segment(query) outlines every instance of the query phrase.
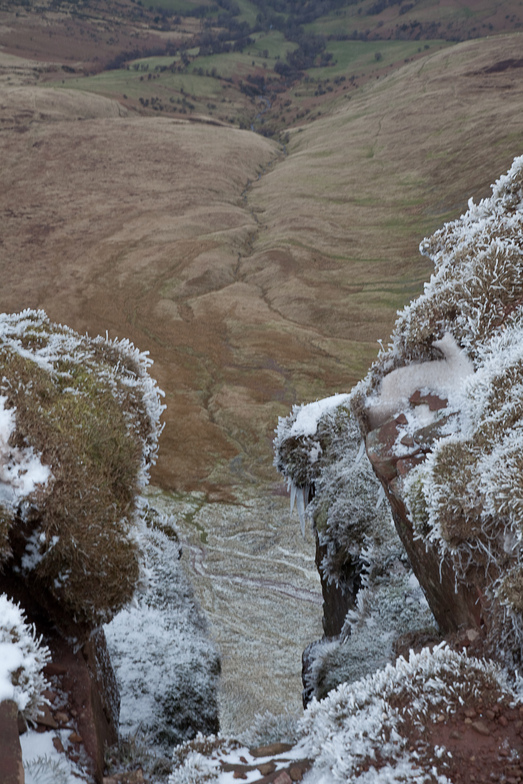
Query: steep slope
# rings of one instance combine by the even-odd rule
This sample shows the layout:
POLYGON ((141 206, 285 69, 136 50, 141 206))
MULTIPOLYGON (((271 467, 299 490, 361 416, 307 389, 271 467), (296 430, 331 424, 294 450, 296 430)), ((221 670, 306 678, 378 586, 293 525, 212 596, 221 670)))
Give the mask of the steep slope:
POLYGON ((416 253, 419 240, 462 209, 469 195, 482 195, 498 171, 505 169, 522 147, 521 114, 523 87, 517 78, 520 35, 467 42, 413 63, 345 98, 335 112, 291 133, 286 157, 276 144, 246 131, 155 117, 115 116, 117 104, 64 93, 59 104, 33 84, 14 90, 5 79, 1 86, 3 188, 0 197, 3 231, 0 261, 3 282, 0 309, 9 311, 42 306, 52 318, 78 330, 128 336, 139 346, 151 350, 156 377, 167 393, 166 427, 155 481, 170 489, 202 489, 215 498, 227 496, 226 487, 254 479, 275 480, 270 467, 270 437, 278 415, 284 414, 292 403, 347 389, 361 376, 376 353, 376 339, 389 333, 397 309, 419 291, 429 267, 416 253))

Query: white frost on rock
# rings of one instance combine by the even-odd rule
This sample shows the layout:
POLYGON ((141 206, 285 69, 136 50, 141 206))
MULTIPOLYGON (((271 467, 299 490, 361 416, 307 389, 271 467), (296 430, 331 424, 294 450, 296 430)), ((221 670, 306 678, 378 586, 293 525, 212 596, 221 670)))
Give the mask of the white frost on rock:
POLYGON ((121 695, 120 727, 123 735, 143 737, 151 747, 171 746, 193 737, 198 729, 210 731, 217 714, 216 694, 219 662, 217 653, 207 636, 206 623, 180 562, 181 550, 172 521, 141 502, 141 516, 149 521, 138 534, 143 560, 143 583, 137 590, 132 604, 119 612, 105 628, 108 647, 116 673, 121 695))
POLYGON ((283 474, 287 481, 287 489, 290 494, 290 511, 291 515, 296 505, 302 536, 305 536, 306 519, 308 512, 309 497, 314 475, 321 470, 319 465, 323 453, 323 449, 318 437, 318 427, 321 421, 329 419, 340 407, 348 405, 350 398, 350 394, 338 394, 307 404, 293 406, 291 414, 286 417, 279 418, 274 441, 275 457, 275 465, 283 474), (303 466, 308 478, 298 480, 293 474, 292 470, 286 470, 285 463, 281 461, 279 456, 282 445, 289 439, 296 439, 302 442, 306 451, 305 459, 307 465, 303 466))

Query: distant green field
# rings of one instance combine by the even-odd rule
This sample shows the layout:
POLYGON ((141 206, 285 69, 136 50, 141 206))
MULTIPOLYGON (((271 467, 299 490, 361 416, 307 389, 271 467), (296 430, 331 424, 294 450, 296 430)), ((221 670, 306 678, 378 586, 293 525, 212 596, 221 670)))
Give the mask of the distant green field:
MULTIPOLYGON (((68 88, 90 91, 112 97, 121 97, 126 94, 129 98, 137 99, 141 96, 147 97, 154 94, 166 100, 175 95, 179 95, 183 91, 190 95, 197 95, 200 100, 215 99, 221 95, 221 85, 217 80, 206 76, 198 76, 194 74, 174 74, 169 71, 164 72, 159 75, 151 67, 148 72, 143 72, 124 69, 104 72, 94 76, 68 80, 61 86, 68 88), (158 77, 149 79, 149 75, 158 77)), ((165 59, 172 63, 172 58, 150 58, 155 61, 165 59)))
POLYGON ((338 76, 364 73, 396 64, 402 60, 410 59, 422 51, 435 51, 451 44, 446 41, 374 41, 368 42, 349 40, 345 41, 327 41, 327 51, 333 55, 333 65, 322 68, 309 69, 308 74, 314 78, 324 79, 338 76))
POLYGON ((181 16, 191 14, 197 6, 212 6, 212 0, 152 0, 152 2, 147 2, 144 4, 150 6, 154 9, 164 10, 173 14, 178 14, 181 16))
POLYGON ((275 59, 279 57, 283 59, 288 51, 293 51, 297 48, 297 44, 286 40, 282 32, 276 31, 271 31, 273 32, 260 34, 252 36, 256 41, 255 45, 251 45, 248 51, 260 54, 266 50, 269 58, 275 59))
POLYGON ((245 21, 252 26, 255 24, 258 10, 254 4, 248 0, 235 0, 240 8, 241 12, 236 18, 241 22, 245 21))

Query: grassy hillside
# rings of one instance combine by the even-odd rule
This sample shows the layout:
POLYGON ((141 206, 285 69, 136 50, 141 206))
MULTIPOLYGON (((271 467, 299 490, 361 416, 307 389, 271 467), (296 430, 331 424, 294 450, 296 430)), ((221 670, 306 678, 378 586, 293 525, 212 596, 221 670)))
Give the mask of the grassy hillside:
MULTIPOLYGON (((164 52, 134 57, 121 67, 88 74, 94 63, 94 5, 79 6, 83 13, 36 12, 30 5, 18 13, 6 3, 0 21, 16 33, 0 56, 0 121, 4 187, 0 196, 3 229, 1 310, 44 307, 51 318, 81 331, 127 336, 154 356, 154 373, 167 393, 166 427, 154 481, 171 490, 202 489, 212 498, 226 498, 238 483, 275 480, 270 444, 277 417, 295 403, 347 389, 363 374, 377 352, 377 340, 389 334, 397 309, 419 292, 430 271, 416 249, 421 238, 464 209, 469 194, 479 197, 522 149, 521 36, 517 34, 453 43, 446 40, 326 41, 337 64, 309 69, 297 83, 283 79, 273 68, 300 45, 281 30, 256 31, 242 50, 203 55, 194 44, 207 23, 196 17, 167 18, 132 3, 123 4, 118 37, 100 1, 96 37, 106 21, 106 56, 163 41, 164 52), (258 128, 271 123, 284 134, 271 140, 238 127, 254 120, 258 128), (76 60, 60 47, 67 29, 77 31, 76 60), (265 78, 270 105, 258 99, 256 76, 265 78), (12 55, 31 52, 38 62, 12 55), (174 41, 171 55, 165 55, 166 41, 174 41)), ((255 4, 244 0, 235 19, 252 25, 255 4)), ((326 24, 336 16, 333 10, 313 24, 326 24)), ((434 10, 434 3, 418 3, 417 12, 434 10)), ((392 5, 376 16, 392 15, 392 5)))

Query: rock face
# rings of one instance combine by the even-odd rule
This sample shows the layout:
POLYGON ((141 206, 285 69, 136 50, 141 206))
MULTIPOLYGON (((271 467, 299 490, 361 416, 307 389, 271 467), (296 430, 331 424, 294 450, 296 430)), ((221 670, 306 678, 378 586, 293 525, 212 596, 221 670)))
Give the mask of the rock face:
POLYGON ((433 259, 436 269, 423 294, 400 314, 389 346, 352 397, 353 409, 359 418, 371 463, 389 499, 397 529, 440 628, 445 635, 462 627, 480 629, 484 652, 511 667, 519 667, 523 656, 523 486, 522 482, 523 364, 523 255, 520 241, 523 228, 523 158, 516 158, 509 172, 495 183, 491 197, 469 205, 469 211, 422 243, 419 249, 433 259), (395 405, 384 421, 379 418, 383 389, 395 388, 395 405), (442 333, 448 345, 441 359, 442 333))
POLYGON ((104 767, 104 755, 106 747, 115 744, 118 739, 119 694, 112 666, 108 654, 103 630, 99 630, 76 652, 62 637, 56 637, 48 643, 52 653, 52 661, 45 669, 45 673, 50 683, 52 692, 66 694, 66 704, 51 705, 49 716, 54 720, 56 726, 66 726, 71 729, 69 739, 74 748, 71 754, 80 757, 83 749, 87 755, 91 774, 96 782, 102 782, 104 767))
MULTIPOLYGON (((24 610, 27 621, 53 654, 45 672, 60 700, 36 715, 42 683, 35 689, 35 714, 23 714, 43 727, 71 729, 66 752, 73 761, 79 760, 93 780, 102 781, 105 747, 118 739, 119 694, 101 627, 131 600, 140 575, 141 555, 137 540, 140 527, 139 492, 148 482, 148 470, 156 458, 162 408, 161 393, 149 374, 150 360, 127 341, 82 337, 66 327, 50 323, 44 312, 27 310, 15 315, 0 314, 0 593, 24 610)), ((16 671, 9 673, 12 683, 18 678, 16 671)))
MULTIPOLYGON (((461 628, 481 628, 485 622, 481 601, 481 585, 471 585, 457 581, 457 577, 450 559, 442 556, 437 545, 427 544, 417 536, 407 511, 402 493, 403 480, 412 468, 424 462, 430 450, 430 444, 440 435, 444 419, 431 426, 431 433, 417 431, 412 438, 412 446, 408 445, 406 453, 399 457, 393 447, 401 436, 401 426, 408 423, 404 413, 367 434, 366 451, 375 472, 383 487, 390 505, 396 529, 410 560, 415 574, 423 589, 440 630, 445 634, 454 632, 461 628)), ((419 392, 415 399, 423 399, 419 392)))
POLYGON ((0 703, 0 781, 4 784, 24 784, 24 776, 21 747, 19 741, 18 716, 18 709, 16 703, 10 700, 7 700, 0 703))
MULTIPOLYGON (((406 553, 391 524, 389 508, 380 496, 380 486, 365 455, 359 428, 347 405, 346 395, 333 409, 331 401, 324 407, 314 403, 295 410, 286 420, 280 421, 276 443, 276 464, 285 477, 294 485, 297 498, 306 495, 309 503, 307 512, 312 520, 316 539, 316 562, 322 583, 324 638, 306 648, 303 657, 304 704, 313 696, 320 699, 340 683, 362 677, 388 662, 393 655, 395 640, 401 635, 419 628, 433 637, 436 632, 421 591, 412 573, 406 553)), ((305 510, 301 513, 305 524, 305 510)))

